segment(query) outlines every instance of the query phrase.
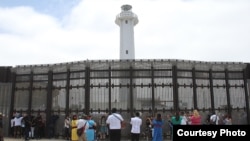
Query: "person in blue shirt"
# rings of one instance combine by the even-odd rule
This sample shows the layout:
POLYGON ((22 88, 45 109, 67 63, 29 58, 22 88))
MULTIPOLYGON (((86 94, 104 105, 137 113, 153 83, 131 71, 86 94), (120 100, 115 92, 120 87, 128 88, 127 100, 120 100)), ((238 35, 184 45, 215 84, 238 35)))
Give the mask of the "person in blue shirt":
POLYGON ((95 121, 93 120, 91 115, 89 115, 87 119, 87 120, 89 127, 86 131, 86 135, 87 141, 94 141, 95 139, 95 127, 97 126, 95 121))
POLYGON ((157 114, 156 118, 152 121, 152 125, 154 130, 153 131, 153 140, 151 141, 163 141, 163 135, 162 130, 164 123, 162 119, 160 112, 159 114, 157 114))

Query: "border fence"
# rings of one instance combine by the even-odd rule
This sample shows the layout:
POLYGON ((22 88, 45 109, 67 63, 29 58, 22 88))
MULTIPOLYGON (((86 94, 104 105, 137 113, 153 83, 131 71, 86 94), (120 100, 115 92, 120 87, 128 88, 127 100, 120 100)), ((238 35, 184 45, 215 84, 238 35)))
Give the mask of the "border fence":
MULTIPOLYGON (((176 111, 181 111, 190 112, 195 109, 198 109, 203 118, 202 120, 205 124, 206 117, 210 112, 215 111, 221 115, 228 114, 232 115, 233 120, 233 124, 250 124, 249 105, 249 79, 250 73, 249 68, 249 64, 234 62, 209 62, 178 60, 90 60, 55 64, 33 65, 28 65, 12 67, 0 67, 0 112, 4 113, 4 121, 5 134, 9 134, 10 128, 10 118, 16 113, 24 113, 32 115, 42 115, 47 126, 54 115, 59 116, 59 120, 56 122, 55 129, 58 135, 62 134, 64 118, 66 115, 83 114, 91 114, 97 122, 102 115, 106 115, 110 113, 112 108, 115 107, 128 123, 135 112, 140 112, 144 123, 147 116, 154 116, 158 113, 162 114, 164 120, 176 111)), ((127 136, 130 131, 129 126, 121 132, 123 136, 127 136)), ((168 129, 167 122, 164 131, 167 134, 168 129)), ((144 124, 141 128, 145 128, 144 124)))

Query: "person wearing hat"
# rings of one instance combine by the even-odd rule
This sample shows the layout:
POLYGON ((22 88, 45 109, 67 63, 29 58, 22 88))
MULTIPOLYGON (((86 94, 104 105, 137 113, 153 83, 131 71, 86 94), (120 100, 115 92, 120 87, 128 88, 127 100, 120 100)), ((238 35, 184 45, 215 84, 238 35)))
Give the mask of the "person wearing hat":
POLYGON ((0 113, 0 141, 3 141, 3 122, 2 113, 0 113))

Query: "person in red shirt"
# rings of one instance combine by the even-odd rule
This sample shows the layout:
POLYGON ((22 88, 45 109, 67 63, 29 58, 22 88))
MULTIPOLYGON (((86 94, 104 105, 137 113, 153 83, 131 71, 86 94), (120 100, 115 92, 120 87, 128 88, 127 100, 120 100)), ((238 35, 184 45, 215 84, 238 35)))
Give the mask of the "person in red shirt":
POLYGON ((199 110, 195 110, 194 109, 193 114, 190 118, 191 125, 201 125, 201 117, 198 111, 199 110))

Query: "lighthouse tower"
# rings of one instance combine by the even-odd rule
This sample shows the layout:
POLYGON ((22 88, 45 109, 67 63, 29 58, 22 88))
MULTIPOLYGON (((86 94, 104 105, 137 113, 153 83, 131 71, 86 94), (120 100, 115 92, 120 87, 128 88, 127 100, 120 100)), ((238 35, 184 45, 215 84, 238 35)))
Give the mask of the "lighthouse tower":
POLYGON ((135 14, 131 11, 132 7, 131 5, 125 5, 121 6, 122 12, 116 16, 116 18, 115 23, 120 26, 120 59, 135 59, 134 39, 134 26, 138 23, 138 19, 136 14, 135 14))
MULTIPOLYGON (((116 18, 115 23, 120 26, 120 60, 130 60, 135 59, 134 37, 134 26, 138 23, 138 19, 136 14, 135 14, 131 11, 132 7, 131 5, 122 5, 121 8, 122 9, 121 13, 116 16, 116 18)), ((132 99, 133 97, 132 101, 135 100, 136 100, 136 92, 133 91, 133 96, 131 97, 131 93, 130 89, 125 88, 121 88, 123 89, 120 89, 116 99, 114 101, 120 102, 119 103, 128 101, 132 99)), ((125 79, 120 79, 119 82, 122 85, 126 85, 132 82, 129 81, 131 80, 125 79)), ((122 72, 120 72, 120 76, 124 76, 125 77, 127 76, 126 73, 122 72)))

